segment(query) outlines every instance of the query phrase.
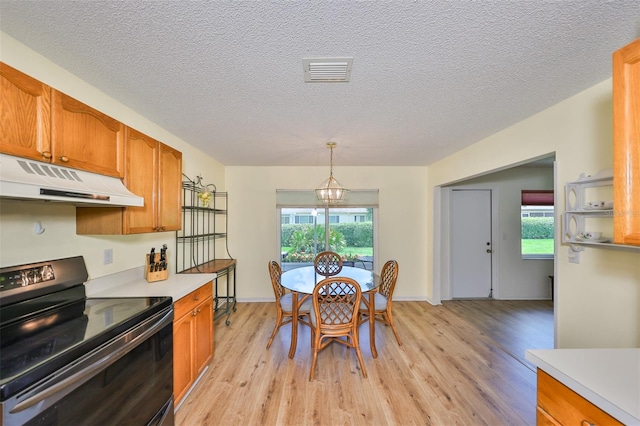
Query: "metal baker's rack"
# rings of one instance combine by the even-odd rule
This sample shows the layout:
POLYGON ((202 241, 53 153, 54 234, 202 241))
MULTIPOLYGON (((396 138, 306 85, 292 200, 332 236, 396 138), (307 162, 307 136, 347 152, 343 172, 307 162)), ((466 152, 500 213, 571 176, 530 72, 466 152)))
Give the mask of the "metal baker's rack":
POLYGON ((182 185, 183 194, 182 219, 182 229, 176 232, 176 273, 215 273, 214 292, 214 319, 226 316, 226 325, 230 324, 229 317, 232 311, 236 311, 236 281, 235 277, 236 261, 229 253, 227 239, 228 221, 228 192, 219 192, 214 184, 204 184, 200 175, 193 180, 183 174, 184 178, 182 185), (219 286, 219 282, 221 278, 225 278, 224 295, 219 286))

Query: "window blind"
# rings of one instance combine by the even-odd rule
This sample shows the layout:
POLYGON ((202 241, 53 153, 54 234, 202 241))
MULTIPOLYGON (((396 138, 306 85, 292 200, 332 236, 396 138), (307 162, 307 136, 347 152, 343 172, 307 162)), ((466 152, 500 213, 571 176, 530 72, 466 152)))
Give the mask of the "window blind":
MULTIPOLYGON (((276 205, 278 208, 289 207, 306 207, 323 208, 327 205, 318 200, 314 190, 296 190, 276 189, 276 205)), ((378 207, 378 201, 379 189, 371 189, 369 190, 351 190, 348 192, 345 200, 339 203, 329 205, 330 208, 353 207, 378 207)))
POLYGON ((521 195, 521 205, 532 206, 554 206, 554 190, 522 190, 521 195))

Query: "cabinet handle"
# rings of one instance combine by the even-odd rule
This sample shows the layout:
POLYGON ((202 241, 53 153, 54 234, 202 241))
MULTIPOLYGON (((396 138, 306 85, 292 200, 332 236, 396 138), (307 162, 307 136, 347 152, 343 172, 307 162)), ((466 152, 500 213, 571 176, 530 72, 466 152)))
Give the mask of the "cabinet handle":
POLYGON ((596 426, 596 424, 594 423, 589 422, 591 421, 586 420, 582 420, 580 424, 582 426, 596 426))
POLYGON ((197 311, 198 315, 201 311, 201 308, 198 308, 197 311))
POLYGON ((41 153, 42 157, 46 159, 51 159, 52 157, 52 156, 51 152, 47 151, 45 151, 41 153))
POLYGON ((65 156, 60 156, 59 159, 60 161, 65 163, 69 161, 69 158, 65 156))
POLYGON ((199 300, 199 296, 197 295, 195 295, 194 298, 195 301, 199 300))
POLYGON ((194 318, 197 314, 195 310, 193 311, 192 312, 192 316, 194 316, 194 318))
POLYGON ((165 229, 165 226, 163 226, 159 228, 159 231, 165 231, 166 227, 165 229))

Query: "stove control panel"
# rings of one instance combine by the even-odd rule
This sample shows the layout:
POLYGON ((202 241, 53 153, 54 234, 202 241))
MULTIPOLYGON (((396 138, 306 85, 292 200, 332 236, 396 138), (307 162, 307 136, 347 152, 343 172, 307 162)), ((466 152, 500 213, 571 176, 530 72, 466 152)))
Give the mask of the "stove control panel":
POLYGON ((4 291, 49 281, 55 280, 54 270, 52 264, 46 264, 35 267, 0 273, 0 291, 4 291))

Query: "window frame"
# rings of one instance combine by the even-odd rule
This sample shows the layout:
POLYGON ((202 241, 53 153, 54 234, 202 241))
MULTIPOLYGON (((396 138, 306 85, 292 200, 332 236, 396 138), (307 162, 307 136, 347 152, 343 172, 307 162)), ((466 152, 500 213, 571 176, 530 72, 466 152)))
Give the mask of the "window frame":
POLYGON ((521 259, 525 260, 553 260, 555 257, 555 229, 557 222, 557 218, 554 197, 554 190, 521 190, 520 218, 520 227, 521 231, 520 240, 521 259), (522 227, 524 218, 533 218, 535 217, 552 217, 554 226, 554 243, 552 246, 553 253, 546 253, 526 254, 522 252, 522 227), (531 208, 540 210, 540 212, 531 212, 524 209, 531 208))

